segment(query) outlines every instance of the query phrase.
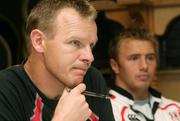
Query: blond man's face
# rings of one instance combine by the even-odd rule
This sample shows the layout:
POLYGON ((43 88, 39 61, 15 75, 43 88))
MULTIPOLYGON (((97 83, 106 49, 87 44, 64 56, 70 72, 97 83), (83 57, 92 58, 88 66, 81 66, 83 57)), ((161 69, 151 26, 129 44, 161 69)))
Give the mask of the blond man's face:
POLYGON ((51 40, 47 40, 46 39, 44 48, 45 48, 44 54, 46 65, 47 68, 49 72, 59 80, 59 82, 69 87, 74 87, 83 81, 84 76, 86 73, 94 58, 92 54, 92 48, 95 44, 97 40, 97 30, 95 22, 86 18, 81 17, 74 9, 68 8, 63 9, 58 15, 54 25, 55 25, 56 30, 55 37, 51 40))

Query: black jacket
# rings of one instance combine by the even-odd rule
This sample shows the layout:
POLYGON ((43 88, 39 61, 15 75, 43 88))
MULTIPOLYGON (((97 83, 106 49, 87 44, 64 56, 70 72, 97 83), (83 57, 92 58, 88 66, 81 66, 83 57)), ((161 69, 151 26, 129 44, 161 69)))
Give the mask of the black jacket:
MULTIPOLYGON (((32 82, 26 73, 23 67, 23 65, 19 65, 17 66, 13 66, 1 71, 0 74, 0 121, 33 121, 31 117, 35 114, 37 116, 32 118, 38 118, 43 120, 41 121, 50 121, 53 115, 58 100, 51 100, 41 93, 32 82), (38 108, 34 107, 38 106, 38 108)), ((94 114, 98 116, 100 121, 114 121, 111 105, 109 100, 92 97, 86 97, 87 101, 88 102, 90 107, 94 114)), ((85 77, 84 83, 86 84, 86 88, 87 90, 106 94, 107 90, 105 82, 101 74, 95 68, 91 67, 88 71, 85 77)))

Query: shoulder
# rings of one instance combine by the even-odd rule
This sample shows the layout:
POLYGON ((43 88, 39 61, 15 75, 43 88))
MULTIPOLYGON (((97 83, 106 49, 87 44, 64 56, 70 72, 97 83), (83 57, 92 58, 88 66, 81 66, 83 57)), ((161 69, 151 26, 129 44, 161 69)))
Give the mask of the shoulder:
POLYGON ((87 72, 84 79, 84 82, 86 85, 87 90, 91 91, 104 92, 106 93, 107 91, 107 86, 105 80, 99 70, 98 70, 94 67, 91 66, 87 72))
MULTIPOLYGON (((84 77, 84 82, 86 85, 86 90, 99 93, 100 94, 107 94, 108 92, 108 90, 105 80, 102 75, 100 71, 94 67, 92 66, 91 66, 86 74, 85 79, 84 77)), ((112 109, 111 105, 110 100, 97 98, 91 97, 86 97, 87 101, 88 102, 91 109, 99 118, 100 120, 105 121, 105 120, 110 121, 114 121, 113 112, 112 114, 112 109)))
POLYGON ((180 103, 177 101, 167 98, 162 96, 161 99, 160 107, 165 109, 166 107, 166 109, 171 108, 169 109, 176 108, 180 109, 180 103))
POLYGON ((87 90, 96 92, 101 93, 107 94, 108 92, 108 88, 106 82, 106 81, 103 76, 99 70, 92 66, 91 66, 87 72, 85 77, 84 80, 85 85, 86 83, 86 88, 87 90))
POLYGON ((23 90, 27 88, 28 83, 29 82, 24 80, 28 80, 25 78, 27 78, 23 69, 23 66, 12 66, 8 68, 0 71, 0 87, 1 93, 7 94, 8 96, 12 95, 16 93, 19 94, 19 92, 23 92, 20 90, 24 89, 23 90))
POLYGON ((9 77, 17 74, 18 70, 21 70, 19 69, 23 67, 19 65, 14 65, 16 66, 11 66, 7 68, 0 71, 0 78, 9 78, 9 77), (8 76, 9 75, 11 76, 8 76))
MULTIPOLYGON (((26 114, 27 112, 25 111, 26 105, 28 109, 31 104, 28 102, 32 101, 31 91, 28 87, 27 81, 23 81, 26 79, 22 76, 26 76, 23 73, 23 66, 13 66, 6 69, 0 71, 0 110, 1 114, 0 119, 1 120, 3 116, 3 119, 11 121, 14 120, 24 120, 23 117, 26 117, 26 114), (19 115, 19 114, 23 114, 24 115, 19 115)), ((29 110, 28 113, 32 113, 29 110)))
POLYGON ((88 70, 86 74, 85 79, 90 78, 102 78, 102 76, 101 72, 97 69, 95 67, 91 66, 88 70))
POLYGON ((167 103, 175 103, 180 104, 180 102, 177 101, 163 96, 161 97, 162 101, 162 102, 167 103))
POLYGON ((13 71, 13 67, 14 69, 13 65, 12 67, 9 67, 5 69, 0 71, 0 82, 1 84, 8 81, 13 80, 16 74, 14 73, 17 73, 13 71))
POLYGON ((13 66, 9 67, 5 69, 0 71, 0 82, 1 84, 5 82, 5 83, 10 82, 14 83, 16 79, 20 77, 19 74, 20 69, 21 71, 22 66, 13 66))

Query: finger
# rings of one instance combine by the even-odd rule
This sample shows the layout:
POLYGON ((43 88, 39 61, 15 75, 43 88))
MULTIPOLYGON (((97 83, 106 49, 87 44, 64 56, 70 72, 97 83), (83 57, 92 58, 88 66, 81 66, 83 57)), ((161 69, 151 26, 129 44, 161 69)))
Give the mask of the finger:
POLYGON ((61 98, 62 98, 68 95, 69 93, 69 92, 67 88, 64 88, 61 98))
POLYGON ((76 87, 71 90, 71 92, 77 94, 81 94, 84 90, 85 92, 86 86, 84 83, 82 83, 76 86, 76 87))

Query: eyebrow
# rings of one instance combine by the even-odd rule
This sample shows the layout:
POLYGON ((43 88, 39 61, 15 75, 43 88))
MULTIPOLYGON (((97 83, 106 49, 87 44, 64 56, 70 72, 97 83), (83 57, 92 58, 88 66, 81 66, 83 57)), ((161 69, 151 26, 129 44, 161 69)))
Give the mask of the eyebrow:
MULTIPOLYGON (((133 53, 129 55, 126 57, 139 56, 143 55, 144 54, 137 53, 133 53)), ((145 56, 156 56, 158 54, 154 53, 149 53, 145 54, 145 56)))

